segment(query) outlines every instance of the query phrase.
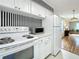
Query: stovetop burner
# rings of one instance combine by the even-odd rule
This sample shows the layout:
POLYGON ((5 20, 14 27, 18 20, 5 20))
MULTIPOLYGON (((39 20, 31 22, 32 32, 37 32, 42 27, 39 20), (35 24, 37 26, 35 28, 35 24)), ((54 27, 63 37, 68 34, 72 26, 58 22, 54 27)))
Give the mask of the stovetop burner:
POLYGON ((29 35, 24 35, 21 37, 26 37, 28 39, 35 38, 33 36, 29 35))
POLYGON ((15 40, 10 37, 4 37, 6 38, 1 38, 0 40, 0 44, 7 44, 13 42, 15 42, 13 41, 15 40))

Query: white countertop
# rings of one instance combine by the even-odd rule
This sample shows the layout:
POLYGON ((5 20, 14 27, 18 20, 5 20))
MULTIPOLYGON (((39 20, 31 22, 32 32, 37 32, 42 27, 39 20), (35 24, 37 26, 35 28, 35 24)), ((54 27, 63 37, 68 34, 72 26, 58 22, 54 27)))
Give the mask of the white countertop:
MULTIPOLYGON (((26 37, 22 37, 24 35, 24 33, 23 34, 22 33, 17 33, 15 34, 15 33, 14 34, 7 34, 7 35, 6 34, 0 34, 0 38, 4 38, 4 37, 10 37, 16 41, 7 44, 2 44, 0 45, 0 49, 5 48, 5 47, 14 46, 14 45, 19 45, 19 44, 27 43, 36 40, 38 37, 35 37, 31 39, 27 39, 26 37)), ((26 33, 25 34, 26 34, 26 33)))
POLYGON ((34 34, 36 35, 31 34, 34 36, 39 38, 46 37, 52 34, 48 33, 41 33, 39 34, 34 34))
MULTIPOLYGON (((29 43, 32 41, 34 41, 38 39, 43 37, 51 35, 48 33, 40 33, 42 34, 37 34, 35 35, 31 34, 35 37, 31 39, 29 39, 21 37, 19 37, 20 36, 22 35, 16 34, 19 35, 19 36, 17 36, 17 38, 12 36, 13 38, 14 40, 15 38, 15 41, 11 43, 5 44, 0 45, 0 49, 7 47, 8 47, 21 44, 26 43, 28 44, 29 43)), ((2 36, 3 36, 3 35, 2 34, 2 36)))
POLYGON ((21 44, 26 43, 30 43, 30 42, 35 40, 39 38, 37 37, 36 37, 32 39, 26 39, 26 40, 22 38, 18 38, 20 39, 16 41, 11 43, 5 44, 0 45, 0 49, 3 48, 12 46, 21 44))

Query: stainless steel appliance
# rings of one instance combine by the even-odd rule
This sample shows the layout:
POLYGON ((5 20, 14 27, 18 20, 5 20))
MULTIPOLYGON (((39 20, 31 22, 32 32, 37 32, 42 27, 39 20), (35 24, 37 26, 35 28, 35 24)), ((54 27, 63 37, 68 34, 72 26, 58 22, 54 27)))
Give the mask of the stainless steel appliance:
POLYGON ((0 59, 33 59, 34 53, 33 41, 35 40, 35 37, 31 36, 29 33, 29 28, 27 27, 0 27, 0 59))

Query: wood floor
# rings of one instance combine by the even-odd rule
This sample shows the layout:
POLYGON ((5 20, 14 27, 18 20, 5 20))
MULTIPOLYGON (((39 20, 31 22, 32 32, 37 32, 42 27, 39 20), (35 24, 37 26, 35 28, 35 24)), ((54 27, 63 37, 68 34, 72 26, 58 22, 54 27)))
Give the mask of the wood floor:
POLYGON ((78 49, 75 45, 75 42, 72 37, 67 36, 63 38, 62 43, 62 48, 66 50, 75 54, 79 55, 79 47, 78 49))
MULTIPOLYGON (((79 47, 78 49, 75 45, 75 42, 72 37, 67 36, 63 38, 62 43, 62 48, 66 50, 67 51, 68 51, 77 55, 79 55, 79 47)), ((55 57, 51 55, 46 59, 64 59, 63 56, 62 52, 61 52, 55 57)))

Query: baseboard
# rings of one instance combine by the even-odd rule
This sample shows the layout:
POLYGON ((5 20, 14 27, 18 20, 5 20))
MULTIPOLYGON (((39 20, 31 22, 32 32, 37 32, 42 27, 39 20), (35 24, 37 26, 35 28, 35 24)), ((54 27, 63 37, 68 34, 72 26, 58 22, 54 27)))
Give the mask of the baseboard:
POLYGON ((44 58, 47 59, 51 54, 51 53, 46 57, 44 58))
POLYGON ((59 50, 56 55, 52 55, 55 57, 62 51, 60 50, 59 50))

